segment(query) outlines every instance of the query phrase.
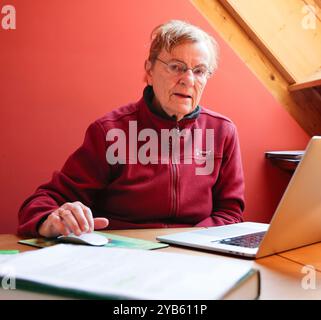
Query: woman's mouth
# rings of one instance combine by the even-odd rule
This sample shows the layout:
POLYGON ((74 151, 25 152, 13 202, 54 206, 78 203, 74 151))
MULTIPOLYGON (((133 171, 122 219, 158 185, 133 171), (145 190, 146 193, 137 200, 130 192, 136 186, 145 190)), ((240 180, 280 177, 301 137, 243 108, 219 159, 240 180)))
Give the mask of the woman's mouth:
POLYGON ((175 96, 179 98, 186 99, 190 99, 193 97, 187 94, 178 93, 174 93, 175 96))

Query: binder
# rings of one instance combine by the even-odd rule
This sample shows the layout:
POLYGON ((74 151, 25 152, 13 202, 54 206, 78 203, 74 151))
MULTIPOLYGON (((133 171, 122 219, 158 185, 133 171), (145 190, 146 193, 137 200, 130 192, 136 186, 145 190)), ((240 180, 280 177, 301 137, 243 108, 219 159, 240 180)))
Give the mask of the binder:
POLYGON ((61 244, 34 251, 18 254, 0 266, 0 277, 8 276, 2 271, 9 269, 13 270, 17 289, 36 291, 68 297, 87 299, 132 299, 155 300, 200 300, 223 299, 258 299, 260 292, 260 274, 258 270, 252 268, 248 261, 244 261, 207 257, 165 252, 134 249, 98 247, 91 247, 79 245, 61 244))

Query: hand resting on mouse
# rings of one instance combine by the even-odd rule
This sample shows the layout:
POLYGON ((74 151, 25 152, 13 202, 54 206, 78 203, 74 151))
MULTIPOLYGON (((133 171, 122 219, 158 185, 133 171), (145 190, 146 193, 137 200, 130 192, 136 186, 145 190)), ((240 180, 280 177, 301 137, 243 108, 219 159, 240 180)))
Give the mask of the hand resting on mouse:
POLYGON ((95 230, 103 229, 107 227, 109 223, 108 219, 104 218, 93 218, 90 208, 78 201, 71 203, 70 202, 64 204, 49 215, 40 226, 38 230, 39 234, 44 237, 56 237, 62 235, 66 236, 72 233, 78 236, 84 233, 89 233, 95 230))

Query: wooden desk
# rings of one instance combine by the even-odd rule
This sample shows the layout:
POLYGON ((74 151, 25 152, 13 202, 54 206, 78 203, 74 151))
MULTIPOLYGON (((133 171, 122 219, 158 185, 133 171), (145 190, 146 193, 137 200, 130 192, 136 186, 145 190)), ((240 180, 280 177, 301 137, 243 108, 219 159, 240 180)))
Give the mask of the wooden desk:
MULTIPOLYGON (((281 256, 287 259, 294 261, 302 266, 310 265, 311 266, 316 270, 320 272, 321 272, 321 243, 318 243, 303 247, 289 251, 279 254, 281 256)), ((319 284, 321 287, 321 282, 319 284)), ((321 300, 321 295, 320 298, 321 300)))
MULTIPOLYGON (((321 244, 318 244, 294 250, 288 252, 259 259, 255 261, 241 258, 236 258, 209 252, 175 246, 171 246, 167 248, 158 249, 167 252, 171 252, 212 257, 219 260, 230 260, 241 265, 246 264, 254 267, 260 270, 262 282, 260 299, 321 299, 321 244), (303 264, 310 264, 314 265, 316 269, 320 270, 316 272, 316 289, 312 289, 306 290, 302 287, 301 282, 305 274, 301 272, 303 264)), ((156 236, 189 230, 190 229, 140 229, 138 230, 119 230, 107 231, 110 233, 147 240, 154 241, 156 236)), ((0 299, 63 299, 65 298, 55 296, 28 292, 17 290, 4 290, 0 289, 0 299)), ((16 243, 20 238, 14 235, 0 235, 0 249, 17 249, 22 252, 32 250, 38 250, 34 248, 16 243)))

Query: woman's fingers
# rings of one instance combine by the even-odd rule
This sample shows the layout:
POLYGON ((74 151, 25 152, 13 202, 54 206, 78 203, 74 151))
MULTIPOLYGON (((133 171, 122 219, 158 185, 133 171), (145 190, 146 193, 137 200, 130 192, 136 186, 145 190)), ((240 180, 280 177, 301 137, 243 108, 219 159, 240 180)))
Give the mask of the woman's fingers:
POLYGON ((61 219, 59 215, 57 210, 50 214, 47 218, 44 222, 43 222, 38 231, 41 236, 48 237, 48 238, 55 237, 61 234, 66 235, 70 233, 71 232, 69 229, 61 219))
POLYGON ((88 230, 90 232, 94 231, 94 219, 90 208, 84 205, 80 202, 79 201, 79 205, 82 207, 86 220, 87 220, 88 230))
POLYGON ((64 224, 68 227, 70 231, 76 235, 80 235, 82 232, 78 223, 75 214, 74 216, 74 211, 72 211, 68 209, 61 208, 58 210, 59 216, 64 224))
POLYGON ((61 234, 64 235, 68 235, 70 232, 70 230, 66 225, 61 219, 58 213, 59 212, 55 212, 48 217, 49 218, 53 236, 56 236, 61 234))
POLYGON ((79 235, 86 232, 91 232, 97 229, 103 229, 107 227, 109 223, 108 219, 104 218, 93 218, 93 216, 90 208, 81 203, 82 202, 77 201, 77 202, 63 204, 62 206, 50 214, 47 219, 43 222, 39 229, 39 234, 46 237, 55 237, 61 235, 67 235, 70 233, 74 233, 75 235, 79 235))
POLYGON ((63 214, 63 219, 66 219, 67 225, 72 229, 75 234, 79 235, 79 234, 84 232, 88 232, 90 229, 87 216, 88 217, 89 216, 87 208, 82 203, 78 202, 73 202, 75 203, 67 203, 60 207, 65 210, 66 210, 66 214, 62 211, 60 214, 61 217, 63 214))
POLYGON ((105 218, 94 218, 94 229, 96 230, 103 229, 107 227, 109 223, 109 220, 105 218))

